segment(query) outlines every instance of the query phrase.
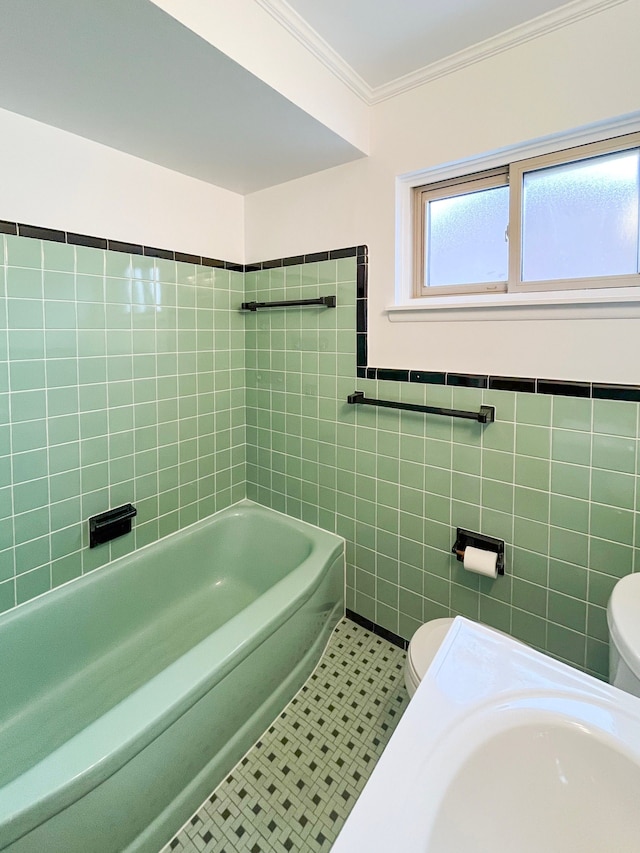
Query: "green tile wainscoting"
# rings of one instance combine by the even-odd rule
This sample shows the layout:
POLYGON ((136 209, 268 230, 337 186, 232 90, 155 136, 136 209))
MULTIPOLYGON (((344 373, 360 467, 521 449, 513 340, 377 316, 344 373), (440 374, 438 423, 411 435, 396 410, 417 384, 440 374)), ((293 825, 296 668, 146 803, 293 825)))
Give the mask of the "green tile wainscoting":
POLYGON ((245 273, 9 235, 0 236, 0 605, 3 611, 246 496, 345 536, 347 543, 347 607, 405 639, 426 619, 460 613, 506 631, 544 651, 603 677, 607 671, 606 602, 617 578, 638 568, 638 403, 356 379, 356 258, 317 261, 245 273), (450 553, 456 525, 506 539, 507 575, 494 581, 466 573, 450 553), (473 410, 483 403, 496 406, 497 422, 486 426, 429 415, 346 405, 346 397, 357 388, 374 397, 473 410), (139 507, 134 534, 92 550, 87 549, 87 516, 129 500, 139 507), (292 308, 244 314, 237 310, 242 301, 308 298, 336 293, 338 308, 292 308))
POLYGON ((638 407, 636 403, 355 378, 355 258, 246 273, 246 299, 263 301, 338 293, 338 309, 288 309, 247 316, 246 353, 247 403, 247 496, 340 534, 347 540, 347 607, 405 639, 427 619, 462 614, 510 633, 537 648, 604 678, 608 668, 606 603, 617 578, 639 568, 638 407), (467 573, 450 552, 458 525, 505 539, 507 576, 492 580, 467 573), (372 397, 471 410, 485 404, 496 406, 497 422, 485 425, 438 416, 346 405, 346 397, 357 388, 372 397))
POLYGON ((243 297, 243 274, 203 266, 10 235, 0 236, 0 610, 8 609, 228 505, 245 496, 244 320, 237 308, 243 297), (86 519, 94 513, 131 501, 139 509, 133 534, 89 550, 86 519))

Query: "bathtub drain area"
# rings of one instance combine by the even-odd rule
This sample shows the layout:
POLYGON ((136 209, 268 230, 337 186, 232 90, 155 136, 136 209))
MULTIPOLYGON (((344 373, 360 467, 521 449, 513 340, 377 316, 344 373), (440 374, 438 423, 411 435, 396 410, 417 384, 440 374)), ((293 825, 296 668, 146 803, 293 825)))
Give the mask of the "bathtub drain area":
POLYGON ((291 851, 329 851, 408 703, 403 681, 405 652, 345 618, 338 624, 317 668, 281 715, 161 853, 287 853, 291 851))

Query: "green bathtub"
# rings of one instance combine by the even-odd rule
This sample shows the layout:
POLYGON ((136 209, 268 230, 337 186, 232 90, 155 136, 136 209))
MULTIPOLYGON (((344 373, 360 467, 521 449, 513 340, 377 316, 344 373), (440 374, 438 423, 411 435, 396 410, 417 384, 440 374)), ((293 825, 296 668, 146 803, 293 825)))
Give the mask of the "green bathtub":
POLYGON ((341 538, 245 500, 234 506, 22 606, 0 618, 0 849, 20 853, 113 853, 140 851, 158 852, 264 730, 310 674, 344 608, 344 544, 341 538))

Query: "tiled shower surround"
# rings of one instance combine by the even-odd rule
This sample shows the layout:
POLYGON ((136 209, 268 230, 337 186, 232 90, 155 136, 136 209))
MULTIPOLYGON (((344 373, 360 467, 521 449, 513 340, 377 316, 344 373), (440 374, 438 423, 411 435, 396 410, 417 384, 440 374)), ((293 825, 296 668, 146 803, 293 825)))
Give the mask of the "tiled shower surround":
POLYGON ((0 571, 0 609, 5 610, 246 496, 343 535, 347 541, 347 607, 404 639, 425 619, 461 613, 507 631, 541 649, 601 676, 607 673, 606 601, 617 578, 640 567, 636 562, 638 403, 356 378, 356 257, 316 261, 243 273, 200 265, 0 234, 0 571), (450 552, 457 525, 506 539, 506 575, 494 581, 466 573, 450 552), (487 425, 416 413, 348 405, 345 398, 356 389, 374 397, 475 410, 482 403, 496 406, 497 422, 487 425), (129 500, 139 508, 134 533, 92 550, 87 548, 86 518, 129 500), (239 312, 241 301, 307 298, 336 293, 338 308, 311 307, 239 312))
POLYGON ((243 273, 24 237, 0 235, 0 594, 0 609, 5 610, 243 498, 245 491, 244 320, 231 306, 242 298, 243 273), (129 501, 138 509, 134 533, 89 550, 86 518, 129 501))

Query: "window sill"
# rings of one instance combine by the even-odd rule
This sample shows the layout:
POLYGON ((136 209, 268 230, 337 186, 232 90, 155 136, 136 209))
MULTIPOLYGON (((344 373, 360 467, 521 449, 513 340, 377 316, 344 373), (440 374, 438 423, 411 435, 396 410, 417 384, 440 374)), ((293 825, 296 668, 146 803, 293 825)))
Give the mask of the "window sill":
POLYGON ((583 290, 513 293, 475 294, 420 298, 386 307, 385 312, 391 322, 468 321, 491 320, 504 320, 599 319, 603 318, 620 319, 640 317, 640 287, 624 287, 583 290))

